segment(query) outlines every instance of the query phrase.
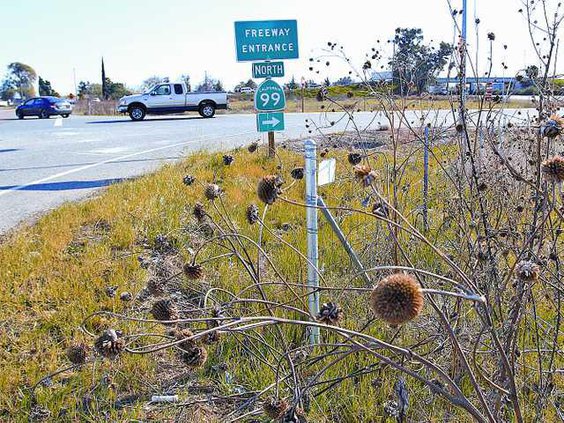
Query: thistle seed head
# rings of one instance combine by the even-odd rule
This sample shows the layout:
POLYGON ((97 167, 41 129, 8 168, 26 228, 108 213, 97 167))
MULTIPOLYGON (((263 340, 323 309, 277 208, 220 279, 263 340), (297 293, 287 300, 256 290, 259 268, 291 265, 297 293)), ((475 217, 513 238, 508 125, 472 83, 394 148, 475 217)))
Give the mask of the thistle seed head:
POLYGON ((402 273, 397 273, 389 276, 380 281, 374 288, 370 297, 370 305, 377 317, 392 325, 397 325, 405 323, 417 317, 421 312, 423 308, 424 302, 423 292, 419 283, 413 276, 402 273))
POLYGON ((183 177, 183 184, 187 186, 191 186, 194 182, 195 181, 195 177, 191 175, 187 175, 183 177))
POLYGON ((234 160, 233 156, 229 155, 224 155, 222 159, 224 165, 228 166, 232 164, 234 160))
POLYGON ((257 142, 253 142, 248 146, 248 150, 250 153, 254 153, 258 148, 258 144, 257 142))
POLYGON ((204 221, 207 216, 205 209, 203 204, 199 202, 196 202, 193 208, 193 215, 197 220, 200 224, 204 221))
POLYGON ((541 171, 543 175, 545 180, 549 182, 562 183, 564 180, 564 157, 560 156, 555 156, 542 162, 541 167, 541 171))
POLYGON ((257 205, 253 204, 252 204, 247 207, 246 212, 246 218, 249 224, 252 225, 256 223, 259 219, 259 210, 257 205))
POLYGON ((77 365, 81 365, 85 363, 87 359, 90 349, 86 344, 82 343, 72 344, 67 350, 66 353, 67 357, 71 363, 77 365))
POLYGON ((323 304, 320 309, 319 313, 317 314, 316 319, 321 322, 328 325, 338 325, 342 319, 344 314, 342 309, 337 303, 329 302, 323 304))
POLYGON ((361 163, 362 159, 362 155, 358 153, 349 153, 347 158, 350 165, 357 165, 361 163))
POLYGON ((372 170, 369 166, 365 165, 359 165, 354 166, 355 178, 360 182, 361 182, 364 187, 368 187, 373 183, 376 178, 376 172, 372 170))
POLYGON ((202 278, 203 274, 203 268, 200 264, 192 263, 186 263, 183 268, 184 273, 188 279, 192 280, 196 280, 202 278))
POLYGON ((97 338, 95 342, 94 347, 97 353, 106 358, 114 359, 124 350, 125 346, 125 342, 123 338, 123 333, 120 331, 116 331, 112 329, 107 329, 101 336, 97 338))
POLYGON ((257 194, 260 200, 269 205, 273 204, 276 199, 281 192, 281 186, 283 182, 282 178, 277 175, 267 175, 260 179, 257 188, 257 194))
POLYGON ((290 406, 290 404, 285 400, 272 397, 265 400, 263 404, 263 408, 264 414, 268 417, 273 420, 280 420, 286 413, 290 406))
POLYGON ((221 188, 216 184, 208 184, 205 189, 205 193, 204 191, 205 197, 209 200, 214 200, 218 198, 223 192, 221 188))
POLYGON ((539 266, 533 262, 524 260, 518 263, 515 268, 516 277, 527 282, 532 282, 537 280, 539 276, 540 270, 539 266))
POLYGON ((295 167, 291 172, 291 177, 296 180, 300 180, 303 179, 304 175, 304 168, 302 167, 295 167))
POLYGON ((151 311, 151 313, 156 320, 165 321, 176 320, 179 318, 178 311, 175 305, 171 299, 166 298, 154 302, 151 311))
POLYGON ((197 368, 203 366, 207 360, 208 355, 207 351, 205 347, 200 345, 194 345, 186 351, 182 352, 181 358, 184 363, 190 367, 197 368))

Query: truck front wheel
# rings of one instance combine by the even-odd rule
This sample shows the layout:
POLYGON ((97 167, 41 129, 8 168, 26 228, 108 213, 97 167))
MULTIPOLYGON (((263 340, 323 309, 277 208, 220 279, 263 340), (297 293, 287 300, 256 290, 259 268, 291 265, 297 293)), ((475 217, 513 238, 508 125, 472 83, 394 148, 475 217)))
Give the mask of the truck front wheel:
POLYGON ((214 116, 215 114, 215 106, 210 103, 206 103, 201 105, 199 109, 199 113, 202 117, 206 118, 210 118, 214 116))
POLYGON ((132 106, 129 110, 129 115, 132 121, 139 121, 143 120, 146 114, 146 110, 143 107, 139 106, 132 106))

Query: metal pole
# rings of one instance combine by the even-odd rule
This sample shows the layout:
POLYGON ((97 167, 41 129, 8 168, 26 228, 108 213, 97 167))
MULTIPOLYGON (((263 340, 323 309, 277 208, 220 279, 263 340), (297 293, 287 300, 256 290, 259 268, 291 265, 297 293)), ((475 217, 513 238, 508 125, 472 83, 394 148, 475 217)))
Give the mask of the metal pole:
MULTIPOLYGON (((306 210, 307 240, 308 274, 307 278, 308 298, 308 303, 309 311, 312 316, 316 316, 319 312, 319 293, 317 289, 319 285, 319 279, 317 271, 318 267, 318 233, 317 208, 317 180, 316 176, 317 168, 316 142, 308 138, 304 143, 305 167, 306 205, 308 206, 306 210)), ((317 344, 319 341, 319 327, 309 327, 309 336, 310 344, 317 344)))
POLYGON ((275 156, 275 142, 274 133, 273 131, 269 131, 268 134, 268 145, 269 143, 268 156, 270 158, 274 158, 275 156))
POLYGON ((429 163, 429 125, 426 125, 424 131, 424 168, 423 191, 423 215, 424 229, 428 231, 428 185, 429 173, 428 169, 429 163))
POLYGON ((344 248, 348 254, 351 260, 359 272, 362 272, 361 275, 368 286, 370 286, 372 283, 370 279, 358 257, 352 247, 349 243, 330 211, 327 207, 322 197, 317 197, 317 203, 326 219, 327 219, 331 227, 337 236, 344 248))

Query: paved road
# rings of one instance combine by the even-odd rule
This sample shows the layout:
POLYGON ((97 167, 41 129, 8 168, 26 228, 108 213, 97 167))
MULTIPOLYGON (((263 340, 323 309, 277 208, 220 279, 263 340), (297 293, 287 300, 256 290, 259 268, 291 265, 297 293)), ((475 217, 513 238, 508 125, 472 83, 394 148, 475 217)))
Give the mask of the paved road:
MULTIPOLYGON (((20 121, 14 118, 13 111, 0 110, 0 234, 21 222, 34 217, 67 201, 84 198, 100 188, 125 178, 133 177, 153 170, 164 163, 177 160, 188 152, 203 149, 219 150, 244 145, 260 137, 256 132, 254 115, 219 115, 212 119, 204 119, 195 116, 151 117, 142 122, 131 122, 129 118, 72 116, 68 119, 54 118, 43 120, 31 118, 20 121)), ((351 123, 339 114, 320 115, 316 114, 286 114, 286 131, 277 135, 277 139, 307 137, 306 118, 322 127, 333 120, 335 124, 326 131, 338 131, 352 127, 351 123)), ((355 124, 362 128, 370 124, 376 124, 384 118, 368 113, 355 114, 355 124)), ((427 118, 434 121, 452 121, 448 110, 427 118)), ((417 121, 420 117, 411 112, 410 118, 417 121)))

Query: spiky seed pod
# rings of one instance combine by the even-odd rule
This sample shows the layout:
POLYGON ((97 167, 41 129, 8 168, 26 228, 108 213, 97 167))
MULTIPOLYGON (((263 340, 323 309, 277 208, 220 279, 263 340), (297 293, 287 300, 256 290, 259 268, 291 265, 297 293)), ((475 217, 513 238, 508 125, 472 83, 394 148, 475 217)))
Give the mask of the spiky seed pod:
POLYGON ((537 280, 539 276, 540 270, 539 266, 533 262, 524 260, 518 263, 515 268, 515 273, 518 278, 526 282, 532 282, 537 280))
POLYGON ((286 412, 282 419, 279 421, 282 423, 307 423, 306 415, 303 409, 299 407, 294 407, 296 408, 289 408, 286 412))
MULTIPOLYGON (((206 321, 207 329, 213 329, 218 327, 222 324, 221 320, 216 320, 216 319, 224 316, 220 308, 215 308, 212 312, 212 319, 206 321)), ((218 341, 220 337, 220 331, 213 331, 208 334, 205 340, 206 344, 212 344, 218 341)))
POLYGON ((133 299, 133 295, 129 292, 125 291, 120 294, 120 300, 126 302, 128 302, 132 300, 133 299))
POLYGON ((124 350, 125 346, 125 342, 121 331, 116 331, 112 329, 107 329, 101 336, 96 339, 94 346, 97 353, 106 358, 112 359, 116 357, 124 350))
POLYGON ((492 32, 490 32, 487 34, 488 40, 493 41, 495 40, 495 34, 492 32))
POLYGON ((118 287, 119 286, 109 286, 105 288, 105 292, 108 297, 110 298, 114 298, 116 294, 118 287))
POLYGON ((554 138, 558 136, 562 132, 564 125, 564 118, 557 115, 551 115, 549 119, 541 128, 542 135, 549 138, 554 138))
POLYGON ((290 405, 286 400, 273 397, 269 397, 271 398, 266 399, 263 404, 263 408, 264 414, 268 417, 273 420, 280 420, 286 413, 290 406, 290 405))
POLYGON ((200 345, 195 345, 186 351, 182 352, 181 357, 183 362, 187 365, 194 368, 201 367, 204 365, 207 360, 208 355, 207 351, 205 347, 200 345))
POLYGON ((354 168, 355 178, 360 182, 366 187, 370 186, 376 178, 376 174, 369 166, 365 165, 355 165, 354 168))
POLYGON ((200 223, 204 221, 207 215, 203 204, 199 202, 196 202, 193 208, 193 215, 197 220, 200 223))
POLYGON ((224 155, 222 159, 224 165, 228 166, 232 164, 234 160, 233 156, 229 155, 224 155))
POLYGON ((151 276, 147 282, 147 289, 151 295, 162 295, 165 291, 165 283, 162 279, 155 276, 151 276))
POLYGON ((257 142, 253 142, 248 146, 248 150, 250 153, 254 153, 258 148, 258 144, 257 142))
POLYGON ((90 349, 86 344, 82 343, 72 344, 67 350, 66 353, 67 357, 71 363, 77 365, 81 365, 85 363, 87 359, 90 349))
POLYGON ((185 328, 180 330, 178 329, 172 329, 169 333, 170 336, 174 336, 178 340, 184 339, 182 340, 184 341, 176 345, 180 349, 182 353, 190 351, 196 344, 195 340, 187 339, 195 335, 189 328, 185 328))
POLYGON ((376 215, 381 217, 386 218, 389 216, 389 211, 387 205, 383 203, 378 202, 373 205, 372 209, 372 213, 376 215))
POLYGON ((560 156, 555 156, 542 162, 541 167, 541 171, 546 181, 560 183, 564 181, 564 157, 560 156))
POLYGON ((254 204, 251 204, 247 207, 246 212, 246 218, 249 224, 253 225, 254 224, 259 220, 259 210, 258 206, 254 204))
POLYGON ((196 280, 202 278, 203 274, 203 268, 200 264, 192 263, 186 263, 183 268, 184 273, 187 278, 191 280, 196 280))
POLYGON ((341 307, 337 303, 330 302, 322 304, 319 312, 316 317, 317 320, 325 324, 330 325, 338 325, 341 320, 342 320, 344 313, 341 307))
POLYGON ((260 179, 257 188, 257 194, 260 200, 269 205, 273 204, 282 190, 280 188, 283 182, 279 175, 267 175, 260 179))
POLYGON ((424 302, 423 292, 419 283, 413 276, 402 273, 397 273, 389 276, 380 281, 374 288, 370 297, 370 305, 376 315, 383 320, 392 325, 398 325, 409 321, 417 317, 421 312, 423 308, 424 302))
POLYGON ((291 170, 291 177, 296 180, 300 180, 303 179, 304 175, 304 168, 302 167, 297 167, 291 170))
POLYGON ((208 184, 205 189, 205 193, 204 191, 205 197, 209 200, 214 200, 218 198, 222 193, 222 189, 216 184, 208 184))
POLYGON ((195 177, 191 175, 187 175, 183 177, 183 184, 187 186, 191 186, 194 182, 195 181, 195 177))
POLYGON ((175 305, 172 300, 168 299, 162 299, 155 302, 152 307, 151 312, 154 318, 161 321, 165 321, 176 320, 179 318, 178 311, 175 305))
POLYGON ((358 153, 349 153, 347 158, 350 165, 357 165, 361 163, 362 159, 362 155, 358 153))

